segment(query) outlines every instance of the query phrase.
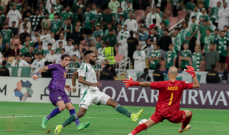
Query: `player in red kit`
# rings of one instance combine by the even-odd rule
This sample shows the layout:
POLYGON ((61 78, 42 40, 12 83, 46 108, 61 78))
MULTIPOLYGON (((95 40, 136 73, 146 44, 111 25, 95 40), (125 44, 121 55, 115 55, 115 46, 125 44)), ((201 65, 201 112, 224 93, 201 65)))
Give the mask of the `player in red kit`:
POLYGON ((192 112, 188 110, 180 110, 180 103, 183 90, 188 89, 197 88, 199 87, 199 83, 195 74, 194 68, 190 66, 187 66, 188 70, 184 70, 188 73, 191 74, 193 79, 193 83, 189 83, 185 81, 178 81, 176 80, 176 76, 178 75, 176 67, 170 67, 168 74, 169 81, 153 82, 138 82, 134 81, 131 77, 129 80, 124 80, 126 87, 134 86, 151 87, 151 89, 159 90, 159 95, 155 113, 149 118, 149 120, 144 123, 137 126, 129 135, 134 135, 158 123, 163 121, 165 119, 173 123, 182 123, 182 125, 180 129, 179 128, 179 133, 190 130, 191 126, 192 125, 188 125, 192 117, 192 112))

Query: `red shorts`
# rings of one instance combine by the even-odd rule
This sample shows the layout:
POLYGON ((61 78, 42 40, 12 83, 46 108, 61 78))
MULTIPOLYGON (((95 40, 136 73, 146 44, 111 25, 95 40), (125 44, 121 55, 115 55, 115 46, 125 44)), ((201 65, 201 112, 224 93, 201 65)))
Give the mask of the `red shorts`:
POLYGON ((165 119, 166 119, 171 122, 174 123, 179 123, 183 122, 186 118, 186 116, 185 111, 179 111, 172 116, 167 117, 165 116, 161 116, 156 113, 154 113, 151 117, 152 120, 157 123, 160 122, 161 122, 165 119))

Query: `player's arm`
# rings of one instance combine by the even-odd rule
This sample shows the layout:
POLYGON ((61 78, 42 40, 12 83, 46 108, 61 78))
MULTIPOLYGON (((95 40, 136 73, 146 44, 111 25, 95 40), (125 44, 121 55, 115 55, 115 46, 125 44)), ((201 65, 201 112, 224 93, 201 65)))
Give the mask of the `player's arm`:
POLYGON ((100 87, 102 84, 100 82, 94 83, 92 83, 85 81, 83 76, 79 76, 78 81, 79 83, 83 83, 82 84, 91 86, 96 87, 100 87))
POLYGON ((193 88, 199 88, 200 85, 199 84, 197 77, 193 77, 193 88))
POLYGON ((38 78, 38 77, 43 71, 48 70, 48 67, 46 66, 42 68, 36 73, 38 74, 34 75, 33 76, 32 78, 34 79, 34 81, 39 79, 38 78))
MULTIPOLYGON (((187 69, 185 71, 191 75, 193 79, 193 84, 192 88, 199 88, 199 86, 200 86, 197 78, 195 74, 194 68, 190 66, 186 65, 187 69)), ((187 85, 187 87, 188 87, 188 86, 187 85)))
POLYGON ((77 92, 76 91, 76 78, 77 80, 78 72, 76 70, 72 75, 72 79, 73 93, 77 92))

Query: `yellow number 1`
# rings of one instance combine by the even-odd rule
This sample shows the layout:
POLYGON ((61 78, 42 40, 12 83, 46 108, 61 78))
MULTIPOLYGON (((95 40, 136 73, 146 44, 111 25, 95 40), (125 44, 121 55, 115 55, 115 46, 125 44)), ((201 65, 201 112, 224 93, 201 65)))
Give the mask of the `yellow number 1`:
POLYGON ((173 93, 171 93, 171 95, 170 100, 168 105, 171 105, 173 98, 173 93))

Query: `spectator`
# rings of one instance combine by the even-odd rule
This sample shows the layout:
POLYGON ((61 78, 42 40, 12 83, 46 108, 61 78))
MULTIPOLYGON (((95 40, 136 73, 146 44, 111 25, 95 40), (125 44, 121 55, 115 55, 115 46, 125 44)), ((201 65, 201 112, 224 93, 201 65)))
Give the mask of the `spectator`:
POLYGON ((214 37, 215 36, 211 35, 211 32, 208 28, 206 31, 206 35, 204 41, 204 50, 203 51, 204 53, 209 51, 209 45, 213 43, 214 41, 214 37))
POLYGON ((105 37, 105 36, 109 34, 109 30, 112 29, 113 31, 114 32, 113 28, 112 28, 112 24, 108 24, 107 27, 106 31, 105 29, 104 39, 105 37))
POLYGON ((137 81, 142 82, 150 82, 151 80, 150 76, 148 75, 149 73, 148 72, 148 68, 145 68, 144 70, 144 74, 140 75, 137 79, 137 81))
POLYGON ((174 68, 176 64, 177 54, 173 49, 174 45, 173 47, 173 44, 170 44, 169 47, 169 49, 166 54, 166 60, 165 58, 166 64, 166 70, 168 71, 170 67, 174 66, 174 68))
MULTIPOLYGON (((178 56, 181 50, 182 41, 181 40, 182 36, 180 32, 179 34, 179 28, 175 28, 175 30, 173 34, 173 35, 175 38, 173 43, 174 45, 174 49, 176 52, 178 56)), ((178 61, 175 63, 178 64, 178 61)))
POLYGON ((101 47, 97 49, 96 54, 98 60, 104 60, 105 56, 104 57, 103 51, 106 46, 106 45, 103 41, 101 44, 101 47))
POLYGON ((84 20, 85 18, 84 23, 84 29, 86 34, 87 34, 93 31, 94 27, 93 23, 94 25, 94 20, 95 20, 94 16, 91 12, 91 8, 88 6, 87 5, 86 12, 84 14, 84 20))
POLYGON ((160 24, 162 20, 161 19, 159 15, 159 13, 158 15, 155 11, 155 7, 154 9, 153 7, 152 12, 148 13, 145 20, 147 28, 149 28, 150 24, 154 23, 152 22, 154 18, 155 20, 156 18, 156 26, 159 27, 160 27, 160 24))
POLYGON ((75 69, 80 67, 80 59, 75 55, 73 55, 72 58, 73 61, 69 64, 69 68, 76 68, 74 69, 69 69, 68 72, 74 73, 73 72, 77 70, 75 69))
POLYGON ((64 38, 67 42, 69 40, 70 36, 72 33, 74 29, 73 30, 73 26, 71 20, 72 19, 68 19, 66 22, 68 23, 63 25, 61 33, 65 34, 64 35, 64 38))
POLYGON ((215 64, 217 68, 218 66, 218 61, 220 60, 219 55, 219 53, 218 52, 214 50, 214 45, 212 44, 210 44, 209 49, 211 51, 207 52, 206 53, 204 58, 205 62, 205 69, 206 71, 210 71, 211 69, 211 65, 214 64, 215 64))
POLYGON ((4 60, 2 63, 2 67, 0 69, 0 76, 10 76, 9 71, 6 66, 7 66, 7 62, 4 60))
POLYGON ((9 43, 6 43, 6 45, 4 49, 2 51, 2 55, 5 56, 10 56, 11 52, 11 49, 9 43))
POLYGON ((186 10, 188 14, 188 17, 191 13, 192 11, 193 13, 195 6, 194 0, 191 0, 187 2, 185 6, 186 10))
POLYGON ((60 14, 56 13, 54 14, 54 18, 55 19, 51 20, 51 32, 54 32, 55 34, 54 38, 55 40, 59 39, 59 35, 61 31, 61 26, 62 24, 61 20, 58 19, 59 15, 60 14))
MULTIPOLYGON (((41 73, 42 78, 51 78, 52 76, 52 71, 50 70, 46 70, 41 73)), ((49 64, 49 62, 45 62, 45 66, 48 66, 49 64)))
POLYGON ((155 5, 156 7, 160 7, 161 11, 164 11, 167 7, 167 0, 155 0, 155 5))
POLYGON ((211 0, 209 2, 209 7, 211 7, 212 8, 217 6, 218 1, 221 3, 221 6, 219 7, 223 7, 223 0, 211 0))
POLYGON ((0 38, 2 38, 2 42, 1 49, 4 49, 6 45, 6 43, 12 44, 11 39, 12 36, 12 42, 14 40, 14 36, 12 32, 9 28, 9 25, 6 23, 3 30, 1 30, 0 38))
MULTIPOLYGON (((3 25, 6 20, 6 18, 4 14, 3 15, 3 11, 4 10, 0 9, 0 32, 4 27, 4 25, 3 25)), ((1 6, 1 5, 0 4, 0 6, 1 6)))
POLYGON ((102 42, 103 44, 102 38, 99 34, 96 38, 95 36, 96 40, 96 43, 97 41, 96 45, 96 49, 97 51, 100 47, 101 49, 102 42))
POLYGON ((34 54, 42 53, 44 56, 45 52, 42 48, 42 44, 41 43, 37 46, 39 47, 34 50, 34 54))
POLYGON ((2 13, 6 13, 7 8, 8 4, 9 1, 7 0, 4 0, 0 1, 2 3, 0 3, 3 7, 4 11, 3 9, 4 12, 2 13))
POLYGON ((206 34, 206 30, 208 29, 212 32, 213 32, 212 28, 207 24, 207 20, 204 20, 203 23, 203 25, 200 25, 199 30, 199 31, 201 35, 201 40, 200 38, 201 44, 201 50, 203 50, 204 45, 204 41, 206 34))
POLYGON ((134 62, 133 55, 135 51, 138 44, 138 40, 134 37, 133 36, 133 31, 130 31, 130 36, 127 40, 128 48, 128 56, 130 59, 133 64, 134 62))
POLYGON ((111 3, 110 1, 108 7, 111 9, 112 13, 117 13, 117 9, 120 5, 120 3, 116 0, 111 0, 111 3))
POLYGON ((52 44, 50 42, 48 45, 48 49, 46 50, 44 50, 44 55, 43 53, 44 59, 47 54, 51 54, 52 46, 52 44))
POLYGON ((123 10, 124 19, 128 19, 130 14, 133 14, 134 12, 135 11, 131 8, 131 4, 133 4, 129 1, 128 3, 127 1, 127 6, 125 10, 123 10))
POLYGON ((203 24, 203 21, 206 20, 207 22, 207 24, 210 19, 207 13, 205 8, 203 8, 201 9, 202 15, 200 15, 199 22, 199 24, 203 24))
POLYGON ((164 81, 164 77, 163 72, 160 71, 161 65, 162 64, 158 63, 156 65, 156 69, 153 73, 153 81, 156 82, 160 81, 164 81))
POLYGON ((111 71, 111 67, 112 69, 111 65, 107 64, 103 70, 101 72, 100 80, 114 80, 114 77, 112 72, 111 71))
POLYGON ((13 22, 12 23, 12 27, 8 28, 12 31, 12 35, 13 34, 15 38, 17 38, 18 30, 19 29, 15 27, 16 23, 15 21, 13 22))
POLYGON ((165 28, 168 29, 169 29, 170 23, 170 21, 168 19, 167 13, 163 13, 163 17, 162 20, 165 24, 165 28))
POLYGON ((14 49, 11 49, 11 51, 10 56, 15 57, 16 57, 17 54, 19 54, 20 50, 18 47, 18 44, 14 44, 14 49))
POLYGON ((218 12, 219 21, 218 24, 218 28, 220 31, 224 29, 222 28, 226 25, 228 25, 229 18, 228 20, 229 13, 227 8, 227 4, 225 1, 223 4, 223 8, 220 8, 218 12))
POLYGON ((138 45, 136 49, 138 49, 134 52, 133 56, 134 62, 134 70, 143 70, 146 66, 145 61, 146 55, 145 57, 145 52, 141 50, 141 45, 138 45))
POLYGON ((70 53, 74 48, 72 41, 69 41, 68 44, 69 45, 65 47, 65 51, 67 54, 71 54, 70 53))
POLYGON ((70 40, 75 44, 80 44, 80 42, 84 40, 83 36, 79 29, 79 26, 75 26, 75 30, 70 36, 70 40))
POLYGON ((21 16, 20 12, 17 10, 16 9, 16 5, 13 5, 11 10, 9 11, 7 15, 7 19, 8 21, 6 22, 9 22, 9 27, 12 27, 12 22, 14 22, 15 20, 16 24, 15 26, 17 29, 20 23, 20 19, 22 19, 21 16))
POLYGON ((209 14, 211 17, 211 19, 213 23, 217 28, 218 26, 219 17, 218 14, 219 10, 221 7, 221 2, 218 0, 217 5, 217 6, 212 7, 209 14))
POLYGON ((113 66, 114 68, 115 64, 115 60, 114 55, 115 57, 114 50, 114 49, 111 45, 110 47, 110 42, 109 41, 105 41, 106 46, 107 47, 103 49, 103 53, 105 57, 105 59, 109 61, 109 64, 113 66))
POLYGON ((60 55, 61 49, 63 49, 62 47, 63 45, 63 43, 64 42, 60 41, 58 46, 60 47, 56 48, 55 53, 56 54, 58 55, 59 53, 60 55))
POLYGON ((32 46, 29 47, 29 52, 27 52, 23 55, 22 59, 23 57, 23 61, 24 59, 27 63, 32 64, 32 63, 34 59, 34 55, 33 50, 34 52, 34 47, 32 46))
MULTIPOLYGON (((117 9, 117 13, 114 13, 113 16, 114 17, 114 21, 116 21, 113 23, 118 24, 119 23, 119 17, 120 17, 120 15, 123 15, 123 13, 122 13, 122 8, 121 7, 118 7, 118 9, 117 9)), ((100 19, 99 22, 101 25, 102 23, 100 23, 100 19)), ((101 18, 102 19, 102 18, 101 18)), ((101 21, 102 21, 102 20, 101 21)))
POLYGON ((73 15, 77 14, 79 10, 79 8, 82 8, 80 9, 84 11, 85 9, 84 10, 84 5, 82 4, 82 0, 77 0, 77 3, 76 4, 72 6, 71 13, 72 11, 73 15))
POLYGON ((31 66, 32 68, 32 70, 31 75, 35 75, 43 66, 44 68, 45 60, 44 58, 43 60, 43 54, 42 53, 38 53, 38 55, 37 59, 34 60, 31 66))
POLYGON ((51 35, 49 34, 48 33, 47 29, 45 29, 44 32, 44 34, 41 39, 43 43, 42 48, 43 50, 47 50, 48 49, 48 45, 49 43, 54 44, 55 43, 55 39, 54 38, 55 35, 52 31, 51 35))
POLYGON ((19 53, 18 55, 17 53, 16 58, 12 63, 11 66, 14 67, 29 67, 29 65, 25 60, 21 59, 21 57, 19 53))
POLYGON ((29 36, 30 36, 30 35, 27 30, 28 29, 26 25, 24 28, 24 32, 20 34, 20 40, 21 44, 24 44, 25 40, 26 42, 26 37, 29 36))
MULTIPOLYGON (((146 26, 141 26, 139 32, 138 31, 139 43, 140 45, 145 46, 147 43, 146 42, 149 36, 149 35, 145 27, 146 26)), ((155 33, 156 35, 156 29, 154 29, 155 33)))
MULTIPOLYGON (((8 68, 12 66, 11 65, 8 61, 9 57, 8 56, 4 56, 4 59, 7 63, 6 67, 8 68)), ((3 64, 1 62, 0 60, 0 64, 3 64)))
POLYGON ((57 55, 57 58, 56 63, 59 64, 61 63, 61 57, 64 53, 65 55, 65 49, 61 49, 61 53, 57 55))
POLYGON ((126 19, 124 24, 127 26, 127 30, 130 31, 134 31, 132 32, 136 33, 138 28, 138 24, 136 20, 134 19, 133 18, 133 14, 130 14, 129 19, 126 19))
POLYGON ((130 33, 127 29, 127 25, 124 25, 123 31, 122 29, 118 34, 117 38, 119 47, 119 53, 123 54, 124 56, 127 55, 127 40, 130 36, 130 34, 128 33, 130 33))
POLYGON ((202 55, 200 52, 200 49, 197 45, 195 48, 195 51, 192 55, 192 67, 196 70, 194 71, 199 71, 200 69, 200 64, 202 60, 203 60, 202 55))
MULTIPOLYGON (((149 27, 149 34, 151 34, 151 32, 150 32, 152 28, 158 29, 157 28, 156 23, 156 19, 153 19, 153 25, 152 23, 149 27)), ((141 25, 144 26, 144 24, 141 25)))
POLYGON ((165 59, 166 51, 170 50, 168 49, 170 44, 172 43, 172 40, 170 36, 168 36, 169 30, 168 29, 164 29, 164 36, 162 36, 158 43, 159 48, 160 46, 161 57, 163 61, 165 59))
POLYGON ((51 53, 46 55, 46 58, 45 56, 46 61, 53 63, 55 63, 57 58, 57 55, 55 54, 55 50, 53 47, 51 50, 51 53))
POLYGON ((219 81, 223 84, 228 84, 229 83, 228 78, 228 70, 226 69, 224 69, 222 77, 221 76, 221 81, 219 81))
POLYGON ((23 42, 23 46, 25 46, 25 42, 29 42, 29 46, 33 46, 34 48, 34 44, 31 40, 31 36, 27 35, 24 43, 23 42))
POLYGON ((79 58, 84 59, 84 54, 86 51, 86 49, 85 49, 83 44, 80 44, 79 47, 79 49, 81 57, 79 58))
POLYGON ((220 37, 219 33, 219 29, 218 28, 214 30, 214 33, 210 33, 214 36, 214 39, 216 39, 220 37))
POLYGON ((220 67, 219 69, 222 71, 224 70, 225 66, 226 59, 228 55, 229 47, 229 43, 228 38, 225 37, 225 32, 223 31, 220 32, 220 38, 219 36, 216 40, 215 38, 215 51, 216 49, 220 57, 219 59, 220 67))
POLYGON ((96 29, 93 33, 93 37, 96 38, 98 37, 96 36, 100 36, 102 39, 104 32, 103 34, 103 30, 100 29, 100 25, 98 24, 96 24, 96 29))
POLYGON ((215 64, 212 64, 211 66, 211 70, 207 73, 206 78, 206 83, 219 83, 220 82, 219 73, 217 72, 217 68, 215 64))
POLYGON ((194 17, 195 15, 196 19, 195 23, 198 24, 199 24, 200 18, 200 16, 203 14, 199 11, 199 7, 197 4, 194 8, 194 11, 190 14, 189 21, 189 28, 192 21, 192 17, 194 17))
POLYGON ((30 33, 31 31, 31 23, 27 21, 30 20, 28 18, 24 18, 24 22, 21 23, 19 28, 19 32, 20 34, 24 32, 24 30, 25 32, 24 27, 27 27, 27 31, 26 29, 27 33, 30 33))
POLYGON ((44 31, 47 30, 48 33, 50 30, 51 24, 51 20, 49 18, 49 13, 45 13, 45 17, 41 22, 42 34, 46 35, 44 31))
MULTIPOLYGON (((32 31, 39 30, 42 28, 40 27, 41 25, 40 26, 42 19, 42 18, 39 14, 39 10, 36 10, 35 13, 35 15, 32 15, 30 18, 30 23, 29 21, 30 28, 28 25, 27 27, 29 28, 29 32, 31 29, 32 31)), ((26 20, 27 20, 27 18, 23 19, 26 20)))
POLYGON ((154 44, 153 47, 153 51, 151 51, 149 56, 148 65, 151 65, 149 66, 151 70, 152 69, 155 70, 156 69, 156 65, 159 63, 160 57, 160 50, 159 52, 157 44, 154 44))
POLYGON ((62 21, 63 22, 67 19, 73 19, 73 15, 71 11, 69 10, 71 9, 69 5, 67 5, 66 8, 66 10, 62 12, 60 18, 62 21))
POLYGON ((109 24, 113 24, 114 22, 114 17, 113 19, 111 12, 110 14, 110 10, 107 6, 107 8, 104 15, 103 16, 103 21, 102 19, 103 25, 103 30, 105 31, 107 29, 107 25, 109 24))
POLYGON ((190 50, 188 50, 189 47, 187 43, 186 42, 183 46, 184 50, 183 49, 180 53, 179 59, 181 62, 181 70, 184 71, 182 70, 186 69, 186 65, 192 65, 190 64, 189 63, 191 59, 192 55, 190 50))
POLYGON ((196 18, 194 15, 192 18, 192 21, 190 25, 190 46, 189 47, 192 53, 194 52, 195 44, 196 46, 196 41, 198 36, 198 32, 199 26, 200 25, 196 24, 196 18))
POLYGON ((113 30, 111 28, 109 31, 109 34, 104 37, 104 41, 109 41, 111 47, 113 47, 114 53, 114 55, 116 55, 116 51, 115 50, 117 47, 117 38, 115 34, 113 34, 113 30))
POLYGON ((42 43, 41 39, 40 35, 36 35, 36 42, 34 43, 34 47, 37 48, 38 48, 39 44, 41 44, 42 46, 43 42, 42 43))
POLYGON ((22 56, 27 52, 29 52, 29 42, 25 42, 25 46, 23 46, 20 50, 19 54, 22 56))
MULTIPOLYGON (((156 13, 158 13, 160 15, 161 21, 163 17, 163 11, 161 11, 161 9, 159 7, 156 7, 156 13)), ((156 21, 156 20, 155 20, 156 21)), ((156 22, 155 23, 156 23, 156 22)))
POLYGON ((62 43, 62 48, 66 48, 64 47, 67 46, 67 42, 64 38, 64 34, 61 33, 59 38, 60 39, 55 42, 55 47, 58 48, 59 48, 59 45, 61 41, 62 43))
POLYGON ((171 0, 173 12, 173 16, 176 17, 177 17, 179 9, 180 11, 183 4, 183 1, 181 0, 176 1, 178 0, 171 0))
POLYGON ((181 37, 182 43, 183 44, 187 43, 189 46, 189 40, 191 35, 190 34, 189 29, 188 31, 188 26, 186 22, 183 22, 182 24, 182 28, 181 32, 182 38, 181 37))
MULTIPOLYGON (((82 13, 84 13, 83 10, 84 12, 84 8, 79 7, 77 13, 73 13, 73 26, 76 26, 78 21, 79 21, 82 25, 84 20, 83 17, 84 19, 84 14, 82 13)), ((80 6, 78 5, 76 5, 76 6, 80 6)), ((81 26, 80 24, 79 26, 81 26)), ((82 1, 83 0, 81 0, 81 1, 82 1)), ((75 6, 75 5, 74 5, 74 6, 75 6)))
POLYGON ((71 57, 73 57, 75 54, 79 60, 81 57, 79 49, 78 44, 74 44, 74 46, 73 50, 71 50, 68 52, 71 57))
POLYGON ((147 42, 148 47, 147 56, 148 58, 151 52, 154 48, 154 45, 157 44, 158 40, 158 36, 156 34, 156 29, 154 28, 151 29, 151 33, 148 37, 147 42))

